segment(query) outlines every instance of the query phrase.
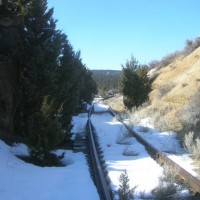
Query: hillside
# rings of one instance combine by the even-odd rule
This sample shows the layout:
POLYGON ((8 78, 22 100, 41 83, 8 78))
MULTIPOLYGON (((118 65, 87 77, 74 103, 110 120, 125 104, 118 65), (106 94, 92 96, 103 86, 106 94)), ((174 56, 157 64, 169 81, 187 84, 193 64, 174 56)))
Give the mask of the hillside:
MULTIPOLYGON (((145 117, 150 117, 155 127, 160 130, 171 130, 176 131, 182 133, 178 135, 181 137, 186 133, 192 130, 198 133, 199 121, 199 117, 198 117, 200 113, 198 109, 200 100, 199 97, 194 98, 195 94, 197 96, 199 92, 200 84, 200 48, 198 48, 187 56, 180 55, 177 59, 167 66, 159 69, 154 69, 149 72, 150 76, 156 77, 152 85, 152 91, 149 95, 149 103, 146 103, 137 110, 133 110, 131 114, 131 119, 132 123, 137 123, 141 119, 145 117)), ((123 98, 118 96, 116 100, 112 99, 112 103, 107 100, 106 104, 110 105, 114 105, 116 110, 122 111, 123 98)))
POLYGON ((121 70, 91 70, 94 76, 95 75, 103 75, 107 76, 105 75, 109 76, 109 75, 113 76, 117 76, 121 75, 121 70))
POLYGON ((181 130, 183 127, 181 120, 187 112, 186 111, 187 107, 189 106, 191 97, 195 94, 200 86, 200 47, 193 52, 184 58, 185 57, 180 57, 176 60, 167 66, 157 71, 158 76, 155 80, 152 87, 153 90, 150 95, 151 106, 155 108, 159 108, 160 111, 163 111, 163 115, 175 129, 176 130, 181 130))

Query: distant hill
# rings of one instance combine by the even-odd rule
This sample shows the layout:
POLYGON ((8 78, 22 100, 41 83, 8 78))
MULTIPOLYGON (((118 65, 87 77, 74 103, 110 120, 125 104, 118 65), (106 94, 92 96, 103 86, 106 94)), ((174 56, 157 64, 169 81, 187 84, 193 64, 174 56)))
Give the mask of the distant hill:
POLYGON ((120 70, 91 70, 94 76, 95 75, 101 75, 99 74, 103 75, 107 75, 116 76, 121 75, 122 71, 120 70))
POLYGON ((105 96, 110 93, 115 93, 119 92, 119 87, 120 79, 122 72, 123 71, 117 70, 91 70, 93 74, 93 77, 97 84, 99 93, 104 96, 105 96))

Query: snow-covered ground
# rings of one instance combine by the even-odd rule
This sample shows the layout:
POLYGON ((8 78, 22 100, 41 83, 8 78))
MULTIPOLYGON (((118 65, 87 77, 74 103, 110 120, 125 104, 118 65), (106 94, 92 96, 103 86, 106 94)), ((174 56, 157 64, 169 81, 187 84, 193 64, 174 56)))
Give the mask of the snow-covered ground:
MULTIPOLYGON (((90 175, 86 159, 84 153, 74 153, 68 150, 57 150, 56 152, 59 156, 64 152, 65 156, 62 162, 67 165, 63 167, 40 167, 25 163, 14 155, 28 155, 28 151, 26 146, 22 144, 17 144, 11 147, 0 140, 0 200, 49 200, 60 200, 64 199, 77 200, 99 200, 99 196, 90 175)), ((112 117, 107 111, 108 107, 104 105, 95 104, 94 108, 95 114, 91 118, 99 138, 99 143, 102 148, 107 167, 108 175, 110 177, 112 189, 116 191, 119 187, 119 176, 125 169, 130 180, 129 183, 131 187, 137 186, 135 190, 135 195, 139 200, 141 193, 151 197, 151 193, 159 184, 159 179, 163 174, 163 170, 148 154, 143 146, 137 142, 135 138, 129 137, 122 141, 123 134, 126 134, 126 130, 123 125, 112 117)), ((149 119, 144 119, 138 126, 134 126, 133 129, 155 146, 162 151, 167 152, 172 159, 180 163, 180 165, 195 175, 192 165, 192 162, 185 150, 181 148, 175 137, 175 133, 171 132, 160 132, 155 130, 151 125, 149 119), (177 153, 173 156, 170 152, 177 153)), ((73 117, 73 122, 74 126, 72 130, 73 134, 83 132, 87 121, 88 113, 83 113, 73 117)))
MULTIPOLYGON (((100 146, 102 147, 104 154, 104 158, 106 162, 108 174, 111 180, 111 185, 112 189, 116 191, 119 187, 120 182, 119 181, 120 174, 126 169, 130 182, 129 180, 130 187, 134 188, 136 185, 135 194, 136 198, 140 199, 141 194, 151 198, 152 194, 152 191, 159 186, 160 182, 160 177, 163 176, 163 170, 149 155, 146 151, 143 145, 139 144, 135 138, 131 137, 127 137, 125 140, 121 141, 123 137, 127 132, 123 125, 112 117, 109 113, 102 113, 98 114, 93 114, 91 118, 99 139, 100 146)), ((196 175, 193 169, 192 162, 185 150, 182 148, 176 138, 176 134, 173 132, 160 132, 154 129, 150 123, 150 119, 145 119, 137 126, 132 127, 134 131, 135 131, 154 146, 161 151, 165 152, 176 162, 187 170, 194 175, 196 175)), ((188 191, 183 189, 178 195, 187 195, 188 191)), ((100 105, 95 105, 100 108, 106 109, 100 105)))
MULTIPOLYGON (((16 157, 15 155, 28 155, 27 147, 25 145, 19 144, 14 147, 10 147, 0 140, 0 200, 67 200, 65 199, 74 200, 99 200, 99 196, 97 192, 96 188, 90 176, 86 159, 83 153, 74 153, 68 150, 57 150, 56 153, 60 155, 65 151, 65 157, 62 161, 67 166, 63 167, 40 167, 28 164, 16 157)), ((73 132, 81 131, 84 127, 87 120, 87 114, 81 114, 78 116, 73 118, 74 124, 73 132)))

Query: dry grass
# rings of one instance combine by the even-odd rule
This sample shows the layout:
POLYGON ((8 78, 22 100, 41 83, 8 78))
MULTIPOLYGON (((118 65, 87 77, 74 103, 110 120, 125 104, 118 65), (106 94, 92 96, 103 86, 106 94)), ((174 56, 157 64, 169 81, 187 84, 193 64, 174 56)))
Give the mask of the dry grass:
MULTIPOLYGON (((164 105, 159 105, 158 103, 158 106, 153 105, 147 106, 149 107, 139 109, 129 113, 130 123, 134 124, 138 124, 139 123, 141 119, 149 117, 151 118, 151 122, 154 127, 159 130, 162 131, 179 130, 180 128, 180 126, 176 119, 178 119, 175 117, 175 113, 172 112, 173 108, 172 106, 168 104, 164 105)), ((144 132, 148 132, 148 128, 144 127, 142 131, 144 132)))
POLYGON ((123 96, 121 95, 116 95, 116 96, 103 101, 103 103, 111 107, 112 107, 112 109, 118 112, 120 112, 120 113, 125 111, 125 107, 123 103, 123 96))
POLYGON ((164 95, 165 96, 168 92, 170 92, 175 85, 173 82, 171 82, 164 85, 161 85, 159 89, 159 95, 161 99, 164 95))
POLYGON ((200 139, 198 138, 195 139, 194 136, 194 132, 189 132, 189 133, 185 135, 184 140, 184 144, 186 148, 191 155, 192 158, 196 160, 200 160, 200 139))
POLYGON ((179 181, 181 179, 178 179, 179 169, 173 169, 165 165, 163 168, 164 168, 164 176, 159 178, 159 184, 158 188, 157 188, 153 191, 154 197, 155 200, 162 200, 175 199, 179 199, 179 197, 177 195, 178 191, 183 189, 187 188, 187 184, 179 181))

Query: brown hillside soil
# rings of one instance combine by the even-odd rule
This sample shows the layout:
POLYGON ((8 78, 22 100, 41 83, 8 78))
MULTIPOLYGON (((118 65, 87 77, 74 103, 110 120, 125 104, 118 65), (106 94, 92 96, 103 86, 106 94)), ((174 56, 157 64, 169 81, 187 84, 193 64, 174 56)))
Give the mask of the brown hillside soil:
POLYGON ((125 107, 123 103, 123 96, 121 95, 116 95, 116 96, 103 101, 102 102, 102 103, 107 105, 111 107, 112 107, 112 109, 116 111, 121 113, 125 111, 125 107))
POLYGON ((200 47, 193 52, 189 55, 185 57, 186 58, 181 57, 167 66, 157 71, 158 75, 153 84, 153 90, 150 95, 151 106, 160 110, 164 112, 163 115, 172 125, 171 129, 175 128, 176 131, 180 130, 182 127, 181 123, 179 119, 179 113, 183 114, 185 112, 179 112, 185 110, 192 95, 194 95, 197 90, 200 86, 200 47))

